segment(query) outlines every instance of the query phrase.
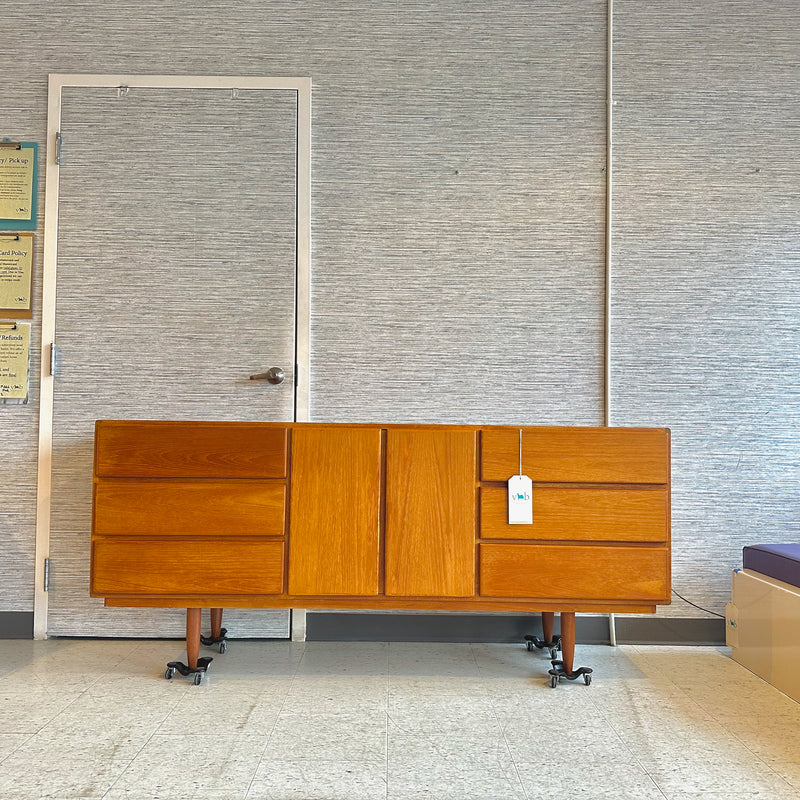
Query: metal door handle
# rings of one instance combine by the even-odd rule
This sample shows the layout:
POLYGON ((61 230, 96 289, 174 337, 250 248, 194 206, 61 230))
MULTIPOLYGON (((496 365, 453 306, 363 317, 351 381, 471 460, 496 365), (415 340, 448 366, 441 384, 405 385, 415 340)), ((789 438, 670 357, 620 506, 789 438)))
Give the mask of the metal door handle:
POLYGON ((251 375, 249 376, 250 380, 265 380, 271 384, 277 385, 283 383, 285 379, 285 375, 284 370, 278 367, 272 367, 267 372, 251 375))

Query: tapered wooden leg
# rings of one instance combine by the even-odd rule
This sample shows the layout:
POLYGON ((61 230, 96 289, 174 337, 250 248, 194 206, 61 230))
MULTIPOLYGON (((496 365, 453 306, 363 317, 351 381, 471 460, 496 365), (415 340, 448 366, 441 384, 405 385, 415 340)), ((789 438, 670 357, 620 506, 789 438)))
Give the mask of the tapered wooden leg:
POLYGON ((210 608, 211 634, 211 638, 217 639, 221 637, 223 610, 222 608, 210 608))
POLYGON ((187 664, 190 669, 196 669, 198 665, 198 661, 201 630, 201 608, 187 608, 186 613, 186 638, 187 664))
POLYGON ((566 673, 571 675, 573 671, 574 661, 575 639, 575 612, 561 612, 560 616, 561 624, 561 646, 562 650, 561 657, 566 673))
POLYGON ((549 643, 553 641, 555 612, 542 612, 542 617, 543 639, 545 643, 549 643))
POLYGON ((575 638, 575 612, 560 612, 561 624, 560 638, 561 646, 561 660, 552 660, 552 668, 549 672, 551 683, 551 687, 555 688, 562 679, 574 681, 582 676, 586 686, 591 683, 593 669, 586 667, 574 668, 575 638))
POLYGON ((168 662, 165 676, 168 680, 172 679, 176 671, 183 676, 192 676, 195 685, 200 684, 204 675, 213 659, 209 657, 199 658, 199 648, 201 641, 201 608, 186 608, 186 643, 187 663, 176 661, 168 662))

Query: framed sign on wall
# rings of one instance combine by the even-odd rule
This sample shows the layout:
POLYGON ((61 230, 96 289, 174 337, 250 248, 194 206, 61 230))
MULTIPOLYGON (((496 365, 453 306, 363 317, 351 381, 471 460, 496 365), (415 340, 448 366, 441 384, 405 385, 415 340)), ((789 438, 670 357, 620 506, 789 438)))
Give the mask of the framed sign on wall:
POLYGON ((32 288, 34 233, 5 233, 0 230, 0 316, 22 318, 30 318, 32 314, 31 292, 32 288))
POLYGON ((36 230, 38 150, 38 144, 30 142, 16 142, 5 139, 0 142, 0 230, 36 230))
POLYGON ((0 322, 0 404, 18 404, 27 402, 28 393, 29 371, 30 324, 26 324, 10 322, 0 322))

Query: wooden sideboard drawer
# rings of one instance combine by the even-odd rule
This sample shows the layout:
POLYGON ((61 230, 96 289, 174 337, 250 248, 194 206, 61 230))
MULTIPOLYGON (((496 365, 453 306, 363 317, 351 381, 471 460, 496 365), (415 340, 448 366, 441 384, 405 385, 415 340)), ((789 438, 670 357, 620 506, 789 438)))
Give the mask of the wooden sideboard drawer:
POLYGON ((668 542, 670 537, 668 495, 666 489, 657 488, 533 486, 533 525, 508 524, 508 492, 506 487, 484 487, 480 491, 480 538, 548 540, 668 542))
POLYGON ((97 535, 224 535, 284 536, 285 510, 286 489, 284 483, 201 481, 149 481, 103 480, 95 486, 93 531, 97 535))
POLYGON ((96 426, 95 472, 98 477, 208 478, 285 478, 287 474, 287 428, 261 423, 168 422, 149 421, 97 421, 96 426))
POLYGON ((622 546, 507 544, 480 544, 480 595, 486 597, 541 599, 573 599, 669 602, 669 551, 665 548, 622 546))
POLYGON ((227 539, 222 541, 165 539, 155 540, 109 538, 93 540, 91 595, 96 596, 115 595, 192 595, 243 595, 280 594, 283 586, 283 543, 279 541, 264 541, 227 539))
MULTIPOLYGON (((560 427, 523 428, 522 443, 522 471, 535 482, 620 483, 665 484, 669 482, 669 430, 662 429, 560 427)), ((481 432, 481 481, 507 481, 509 477, 519 473, 519 428, 503 428, 485 428, 481 432)))

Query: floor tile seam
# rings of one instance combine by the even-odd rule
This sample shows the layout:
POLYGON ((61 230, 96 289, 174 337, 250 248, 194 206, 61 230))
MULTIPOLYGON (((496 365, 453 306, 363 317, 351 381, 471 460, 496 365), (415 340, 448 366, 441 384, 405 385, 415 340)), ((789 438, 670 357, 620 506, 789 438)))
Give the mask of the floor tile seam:
MULTIPOLYGON (((477 675, 485 685, 487 677, 491 677, 491 672, 485 669, 484 668, 478 659, 476 653, 476 647, 481 646, 485 647, 485 643, 479 643, 471 642, 469 645, 477 671, 477 675)), ((489 694, 487 686, 486 688, 486 693, 489 694)))
MULTIPOLYGON (((673 680, 669 673, 662 668, 655 665, 654 669, 658 678, 662 679, 675 686, 683 692, 682 687, 673 680)), ((622 645, 626 648, 629 648, 641 658, 647 658, 647 653, 642 650, 643 646, 647 649, 648 645, 622 645)), ((647 675, 648 679, 651 679, 651 675, 647 675)), ((642 669, 637 665, 636 665, 638 669, 642 669)))
POLYGON ((592 705, 598 712, 602 718, 617 737, 625 749, 631 756, 633 760, 665 799, 670 800, 670 797, 662 787, 648 768, 638 755, 635 749, 631 746, 622 733, 614 723, 613 719, 597 705, 591 697, 589 699, 592 705))
POLYGON ((265 738, 265 741, 249 782, 243 796, 243 800, 247 800, 250 794, 262 763, 265 763, 265 755, 278 723, 285 708, 289 697, 297 681, 300 665, 306 652, 305 642, 303 652, 295 665, 288 688, 284 691, 281 703, 277 713, 275 716, 268 734, 265 738))
POLYGON ((125 766, 118 773, 116 777, 111 783, 101 797, 100 800, 104 800, 116 786, 137 759, 154 739, 159 732, 166 721, 174 711, 183 696, 185 696, 189 689, 188 683, 182 695, 175 699, 172 706, 154 728, 146 739, 133 755, 125 766))
MULTIPOLYGON (((31 664, 25 664, 18 667, 3 675, 0 675, 0 689, 8 681, 10 684, 10 679, 14 676, 19 674, 25 667, 29 667, 31 664)), ((102 674, 98 674, 93 680, 78 690, 79 695, 84 693, 88 689, 96 685, 102 678, 102 674)), ((53 666, 56 671, 58 671, 58 662, 54 660, 53 666)), ((112 665, 117 667, 117 664, 112 665)))
MULTIPOLYGON (((165 713, 155 726, 150 738, 161 732, 162 728, 175 711, 185 697, 187 697, 190 687, 194 684, 188 683, 182 686, 183 692, 173 699, 171 705, 165 709, 165 713)), ((181 685, 178 683, 173 683, 172 686, 176 686, 181 685)))
MULTIPOLYGON (((59 649, 68 651, 76 648, 86 641, 119 641, 113 637, 101 637, 98 639, 85 639, 81 637, 57 637, 54 639, 49 639, 45 641, 58 642, 59 649)), ((120 655, 117 660, 110 664, 110 669, 125 663, 134 651, 140 648, 142 641, 151 641, 149 640, 137 640, 131 643, 130 648, 125 655, 120 655)), ((48 656, 46 660, 52 660, 56 663, 62 662, 64 658, 57 653, 48 656)), ((104 676, 101 672, 89 686, 94 686, 104 676)))
MULTIPOLYGON (((523 782, 520 777, 516 763, 511 755, 507 743, 498 741, 494 750, 495 754, 499 754, 499 749, 503 744, 505 747, 504 754, 517 780, 517 785, 513 786, 513 778, 510 771, 504 763, 498 761, 494 766, 500 773, 508 787, 514 791, 514 797, 523 800, 536 800, 529 796, 523 782)), ((411 736, 424 740, 428 744, 438 744, 440 740, 450 743, 452 737, 445 733, 429 734, 422 733, 411 736)), ((387 777, 387 791, 391 789, 390 782, 392 776, 397 783, 399 771, 396 767, 394 774, 390 773, 387 777)), ((450 754, 445 751, 434 748, 438 757, 447 758, 449 763, 450 754)), ((423 762, 416 760, 412 763, 431 763, 427 760, 423 762)), ((406 766, 402 776, 406 776, 408 767, 406 766)), ((447 797, 452 797, 448 793, 447 797)))
POLYGON ((94 685, 94 682, 82 690, 75 695, 70 702, 69 702, 54 715, 49 718, 47 722, 38 729, 33 735, 36 736, 42 733, 69 709, 81 699, 85 696, 90 697, 87 693, 88 688, 94 685))
POLYGON ((21 734, 27 737, 3 757, 0 761, 0 768, 4 764, 6 760, 12 756, 15 752, 24 746, 38 735, 38 730, 37 732, 28 734, 21 734))
MULTIPOLYGON (((641 768, 654 783, 662 794, 669 797, 659 783, 658 778, 637 755, 634 749, 632 749, 622 733, 605 712, 594 704, 595 706, 621 741, 632 755, 641 768)), ((775 770, 755 753, 738 737, 731 732, 730 737, 743 746, 753 755, 756 760, 760 762, 777 778, 782 781, 791 789, 797 790, 797 788, 775 770)), ((711 715, 709 715, 715 724, 723 731, 729 730, 711 715)))
POLYGON ((662 673, 659 669, 659 673, 663 675, 669 683, 677 689, 681 696, 682 696, 704 714, 705 714, 710 718, 724 730, 725 726, 720 723, 705 707, 680 684, 666 673, 662 673))
POLYGON ((670 794, 669 796, 663 787, 648 773, 647 776, 652 782, 659 793, 666 800, 671 800, 670 794))
POLYGON ((518 785, 521 789, 524 800, 531 800, 521 776, 517 762, 515 758, 511 747, 506 736, 506 728, 503 722, 500 718, 494 698, 490 700, 491 709, 499 730, 518 783, 518 785))
MULTIPOLYGON (((684 720, 689 719, 691 730, 697 730, 699 725, 703 722, 709 723, 717 728, 718 732, 722 734, 728 733, 728 728, 718 720, 712 716, 700 706, 692 701, 693 704, 705 715, 705 719, 701 718, 686 717, 684 712, 684 720)), ((612 715, 611 711, 605 710, 592 699, 591 701, 594 707, 603 718, 606 723, 611 725, 617 734, 621 736, 621 731, 611 723, 611 719, 617 719, 618 715, 612 715)), ((659 725, 659 730, 671 730, 669 721, 662 720, 659 725)), ((639 718, 646 716, 640 712, 639 718)), ((708 735, 704 731, 704 736, 708 735)))
POLYGON ((792 789, 800 793, 800 782, 796 785, 790 782, 787 778, 782 775, 768 762, 757 753, 742 739, 734 733, 732 733, 733 738, 743 746, 753 757, 756 760, 766 767, 770 772, 785 783, 792 789))
MULTIPOLYGON (((117 776, 103 795, 101 799, 106 797, 116 786, 137 759, 161 731, 166 722, 174 712, 182 700, 188 693, 192 684, 187 684, 180 695, 174 699, 171 705, 166 711, 164 715, 154 727, 150 734, 143 742, 124 767, 119 772, 117 776)), ((172 735, 167 732, 167 736, 172 735)))
POLYGON ((107 797, 123 777, 128 770, 154 737, 155 733, 152 733, 137 751, 129 760, 127 764, 122 768, 111 782, 103 794, 100 800, 107 797))

